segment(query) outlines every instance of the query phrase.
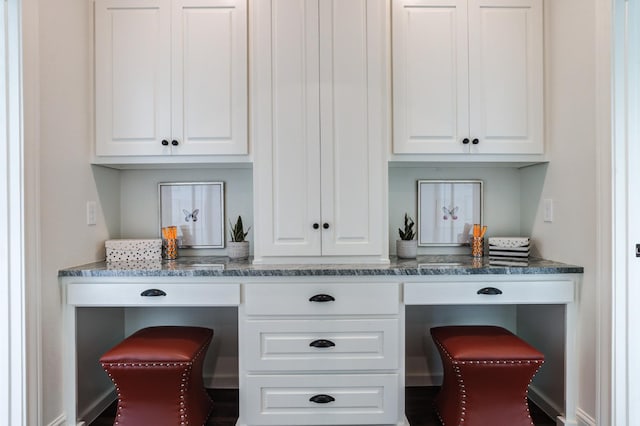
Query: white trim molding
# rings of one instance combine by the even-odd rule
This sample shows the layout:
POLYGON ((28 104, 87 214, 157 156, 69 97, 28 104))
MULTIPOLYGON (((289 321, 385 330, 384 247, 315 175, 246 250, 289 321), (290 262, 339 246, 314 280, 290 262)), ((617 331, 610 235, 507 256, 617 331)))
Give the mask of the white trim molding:
POLYGON ((25 338, 25 295, 24 236, 23 169, 22 84, 21 29, 21 12, 19 0, 6 0, 0 3, 0 61, 3 72, 0 81, 0 129, 4 129, 0 141, 0 229, 3 236, 0 241, 0 321, 4 326, 0 328, 0 341, 5 343, 0 351, 0 370, 6 379, 0 386, 0 423, 16 426, 26 425, 26 361, 25 338))

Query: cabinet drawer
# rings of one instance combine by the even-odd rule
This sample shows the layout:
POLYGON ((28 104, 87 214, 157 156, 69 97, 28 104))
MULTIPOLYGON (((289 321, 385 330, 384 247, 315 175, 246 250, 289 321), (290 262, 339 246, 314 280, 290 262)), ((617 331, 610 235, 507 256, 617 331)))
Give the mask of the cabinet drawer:
POLYGON ((400 342, 398 319, 374 319, 372 320, 287 320, 245 321, 243 334, 246 346, 243 352, 247 370, 259 371, 286 370, 294 370, 303 371, 397 369, 399 364, 400 342))
POLYGON ((556 281, 540 281, 468 282, 441 282, 405 283, 404 288, 404 301, 406 305, 419 304, 516 304, 520 303, 533 304, 571 303, 574 299, 574 282, 569 280, 565 281, 558 280, 556 281))
POLYGON ((240 301, 240 284, 195 284, 185 283, 163 284, 106 283, 102 284, 68 284, 67 289, 67 304, 81 306, 117 306, 121 307, 130 306, 237 306, 240 301), (165 295, 147 296, 141 295, 148 290, 160 290, 165 295))
POLYGON ((296 283, 276 284, 245 284, 245 311, 247 315, 323 315, 398 314, 400 306, 400 298, 399 283, 296 283))
POLYGON ((247 418, 245 424, 276 425, 300 425, 397 424, 399 412, 398 406, 399 376, 395 374, 380 374, 378 375, 311 375, 265 376, 250 375, 246 377, 247 404, 244 405, 243 411, 247 418))

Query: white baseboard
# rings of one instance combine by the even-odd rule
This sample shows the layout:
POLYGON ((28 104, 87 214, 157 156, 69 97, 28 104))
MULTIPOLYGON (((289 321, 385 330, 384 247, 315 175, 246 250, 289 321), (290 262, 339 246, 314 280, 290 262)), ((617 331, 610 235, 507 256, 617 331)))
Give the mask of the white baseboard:
POLYGON ((66 418, 64 414, 61 414, 61 415, 48 424, 47 426, 64 426, 66 422, 66 418))
POLYGON ((579 426, 596 426, 596 420, 591 416, 582 410, 583 409, 578 408, 576 414, 579 426))
POLYGON ((90 424, 92 422, 112 403, 117 399, 117 395, 115 389, 109 389, 102 395, 95 399, 91 405, 79 413, 79 418, 84 420, 85 424, 90 424))
POLYGON ((205 388, 212 389, 239 389, 239 380, 237 374, 224 375, 218 374, 215 377, 210 375, 205 375, 203 379, 205 388))
POLYGON ((561 405, 555 402, 549 397, 545 393, 541 392, 538 388, 534 386, 529 387, 528 395, 529 399, 544 412, 548 416, 553 419, 563 414, 563 410, 561 407, 561 405))
POLYGON ((416 374, 407 373, 405 377, 405 386, 410 387, 433 386, 440 386, 442 383, 442 374, 431 375, 423 374, 418 373, 416 374))
MULTIPOLYGON (((568 423, 562 415, 562 410, 558 404, 554 402, 542 392, 534 386, 530 386, 528 396, 535 404, 551 418, 556 418, 558 426, 572 426, 574 422, 568 423)), ((579 407, 576 411, 576 416, 577 426, 596 426, 596 422, 595 419, 581 409, 579 407)))

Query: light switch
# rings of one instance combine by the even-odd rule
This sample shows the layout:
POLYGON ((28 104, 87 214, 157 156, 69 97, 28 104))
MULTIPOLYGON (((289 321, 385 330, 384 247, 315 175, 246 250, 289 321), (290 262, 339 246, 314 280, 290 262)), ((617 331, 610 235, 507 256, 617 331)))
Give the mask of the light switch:
POLYGON ((543 203, 544 213, 544 221, 547 222, 553 222, 553 200, 551 199, 544 199, 543 203))
POLYGON ((95 201, 88 201, 86 204, 86 222, 88 226, 96 225, 97 205, 95 201))

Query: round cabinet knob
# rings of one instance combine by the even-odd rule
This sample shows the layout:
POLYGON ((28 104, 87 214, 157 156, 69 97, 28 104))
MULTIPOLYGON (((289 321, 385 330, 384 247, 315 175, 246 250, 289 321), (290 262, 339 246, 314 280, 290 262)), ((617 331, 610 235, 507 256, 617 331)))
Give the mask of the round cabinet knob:
POLYGON ((466 145, 466 144, 470 144, 468 143, 470 142, 468 138, 466 138, 462 140, 462 143, 466 145))
POLYGON ((320 225, 317 223, 315 223, 312 225, 314 230, 315 228, 316 230, 319 229, 320 225))
POLYGON ((167 140, 162 140, 161 144, 164 146, 168 146, 169 145, 169 141, 167 140))
POLYGON ((176 140, 172 140, 171 144, 174 146, 178 146, 179 144, 180 143, 176 140))
POLYGON ((476 145, 479 144, 479 139, 476 138, 472 140, 472 144, 476 145))
POLYGON ((323 225, 323 229, 329 229, 330 225, 328 223, 324 223, 323 225))

